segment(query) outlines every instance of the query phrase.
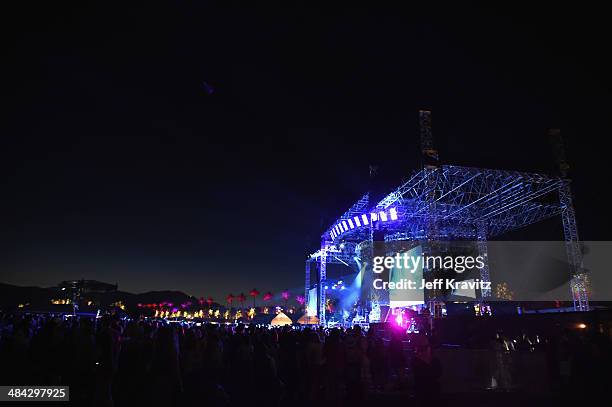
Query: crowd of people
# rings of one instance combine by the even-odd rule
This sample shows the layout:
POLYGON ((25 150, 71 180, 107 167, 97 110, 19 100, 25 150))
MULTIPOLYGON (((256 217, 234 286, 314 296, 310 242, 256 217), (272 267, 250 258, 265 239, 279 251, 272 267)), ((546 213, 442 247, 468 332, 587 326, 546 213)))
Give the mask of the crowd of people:
POLYGON ((165 405, 241 405, 245 403, 274 406, 284 402, 301 405, 319 402, 359 404, 369 391, 382 391, 394 387, 402 389, 408 386, 406 372, 412 365, 418 373, 414 378, 420 393, 429 392, 435 394, 438 389, 439 367, 426 340, 408 352, 401 333, 384 339, 373 330, 364 333, 358 325, 351 329, 334 329, 278 327, 274 328, 239 325, 181 324, 147 320, 123 320, 109 316, 101 318, 66 318, 38 315, 14 316, 5 315, 1 321, 0 358, 11 369, 3 369, 0 383, 25 384, 70 385, 70 400, 98 406, 165 405))
POLYGON ((608 335, 599 330, 582 331, 586 326, 579 324, 583 326, 578 329, 563 328, 549 337, 543 339, 538 335, 529 335, 525 333, 515 337, 508 337, 499 331, 491 341, 489 348, 491 352, 491 363, 490 367, 491 379, 490 389, 511 390, 521 386, 522 376, 527 367, 525 355, 533 352, 540 353, 546 361, 548 376, 539 378, 548 382, 552 391, 574 397, 578 395, 601 393, 605 391, 610 374, 609 367, 612 360, 612 344, 608 335))
MULTIPOLYGON (((148 320, 124 320, 109 315, 99 318, 66 318, 44 315, 16 315, 0 314, 0 359, 5 368, 0 370, 0 383, 15 385, 69 385, 71 401, 91 406, 180 405, 188 406, 275 405, 288 403, 292 405, 333 404, 360 405, 369 395, 397 391, 407 392, 417 399, 435 400, 440 391, 441 364, 432 350, 431 337, 411 334, 409 339, 401 330, 379 331, 372 329, 365 332, 358 326, 348 329, 296 328, 288 327, 271 328, 240 325, 185 324, 148 320)), ((510 388, 512 381, 508 355, 514 351, 551 351, 551 374, 557 371, 559 381, 568 380, 572 374, 565 371, 567 363, 573 363, 575 369, 587 369, 583 365, 593 358, 592 352, 609 351, 609 347, 587 348, 571 335, 565 333, 553 342, 525 335, 515 341, 499 336, 492 340, 492 379, 499 388, 510 388)))

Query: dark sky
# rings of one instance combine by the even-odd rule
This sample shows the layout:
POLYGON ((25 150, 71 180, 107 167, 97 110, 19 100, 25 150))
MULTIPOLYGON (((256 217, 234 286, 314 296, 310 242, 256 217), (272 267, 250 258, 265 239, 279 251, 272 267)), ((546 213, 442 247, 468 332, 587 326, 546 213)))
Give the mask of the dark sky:
POLYGON ((121 289, 137 292, 170 288, 221 299, 228 292, 278 290, 302 285, 305 253, 316 249, 318 234, 365 191, 369 163, 379 164, 385 181, 400 181, 418 166, 417 108, 433 109, 434 135, 445 163, 524 170, 551 170, 552 162, 546 147, 545 128, 561 127, 573 168, 575 200, 580 232, 585 240, 608 239, 608 205, 602 202, 601 184, 609 171, 608 150, 601 140, 610 137, 609 64, 606 60, 608 29, 596 10, 562 10, 557 2, 540 9, 456 7, 402 10, 256 9, 219 9, 207 3, 179 1, 138 5, 46 3, 5 16, 14 23, 5 48, 4 85, 10 106, 0 145, 3 170, 0 222, 0 281, 26 285, 54 285, 61 280, 80 277, 118 283, 121 289))

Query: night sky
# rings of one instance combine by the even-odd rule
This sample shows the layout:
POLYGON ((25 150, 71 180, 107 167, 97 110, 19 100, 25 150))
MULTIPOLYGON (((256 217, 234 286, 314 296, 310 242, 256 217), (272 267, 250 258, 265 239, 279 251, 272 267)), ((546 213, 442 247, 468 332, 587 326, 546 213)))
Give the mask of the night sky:
MULTIPOLYGON (((1 140, 0 282, 48 287, 66 279, 85 278, 118 283, 121 290, 136 292, 171 289, 222 300, 228 292, 278 290, 302 286, 305 254, 316 250, 320 233, 367 189, 368 164, 379 164, 380 181, 393 186, 418 166, 417 109, 432 108, 434 136, 444 163, 534 171, 550 171, 555 168, 546 143, 546 128, 561 127, 573 169, 575 204, 582 239, 607 241, 609 221, 601 189, 609 170, 609 151, 603 141, 610 136, 609 32, 602 13, 559 9, 559 2, 540 9, 485 9, 473 7, 399 10, 261 9, 220 9, 197 2, 180 1, 138 5, 46 3, 4 16, 15 23, 5 46, 4 87, 9 106, 1 140)), ((542 238, 561 239, 560 220, 539 227, 542 238)))

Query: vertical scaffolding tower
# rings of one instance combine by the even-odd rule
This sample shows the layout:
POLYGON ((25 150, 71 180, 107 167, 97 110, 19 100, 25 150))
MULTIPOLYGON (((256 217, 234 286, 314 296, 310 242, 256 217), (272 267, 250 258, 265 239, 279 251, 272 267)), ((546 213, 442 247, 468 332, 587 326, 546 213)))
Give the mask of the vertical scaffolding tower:
MULTIPOLYGON (((573 277, 571 286, 575 309, 585 310, 589 308, 588 299, 588 277, 583 269, 582 253, 580 246, 574 208, 573 209, 572 195, 569 182, 559 189, 559 199, 562 209, 562 221, 568 261, 573 277)), ((548 133, 559 172, 560 176, 564 178, 568 178, 570 166, 566 158, 563 140, 559 129, 550 129, 548 133)))

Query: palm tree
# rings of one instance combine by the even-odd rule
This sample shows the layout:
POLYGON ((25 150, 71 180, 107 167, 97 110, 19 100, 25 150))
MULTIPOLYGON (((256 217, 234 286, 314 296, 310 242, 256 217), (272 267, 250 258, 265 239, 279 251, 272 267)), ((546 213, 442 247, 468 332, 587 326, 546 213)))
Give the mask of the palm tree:
POLYGON ((228 303, 228 307, 231 314, 231 306, 234 299, 235 298, 233 294, 231 293, 229 293, 226 298, 226 302, 228 303))
POLYGON ((305 297, 302 295, 297 295, 296 297, 296 301, 301 305, 299 306, 304 306, 305 301, 305 297))
POLYGON ((287 308, 287 304, 290 297, 290 292, 286 290, 281 293, 281 296, 285 302, 285 311, 287 308))
POLYGON ((266 314, 268 314, 269 310, 267 303, 269 301, 273 298, 273 294, 269 291, 263 295, 263 299, 264 303, 266 303, 263 309, 263 313, 266 314))
POLYGON ((255 308, 255 303, 256 297, 260 294, 258 290, 255 288, 251 290, 249 294, 252 298, 253 296, 253 308, 255 308))
POLYGON ((245 297, 244 293, 242 293, 238 296, 238 300, 241 306, 241 312, 243 309, 243 304, 246 299, 246 295, 245 297))

